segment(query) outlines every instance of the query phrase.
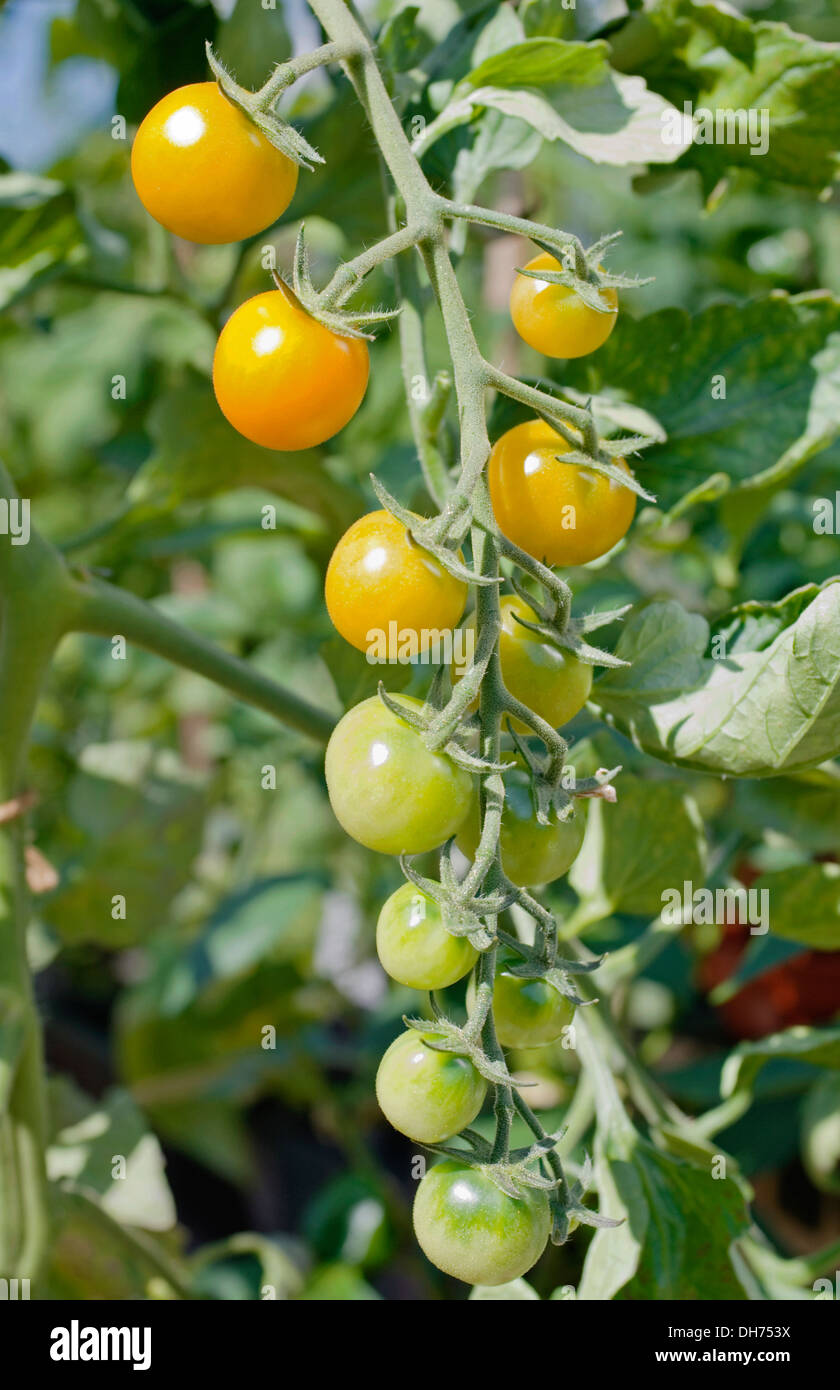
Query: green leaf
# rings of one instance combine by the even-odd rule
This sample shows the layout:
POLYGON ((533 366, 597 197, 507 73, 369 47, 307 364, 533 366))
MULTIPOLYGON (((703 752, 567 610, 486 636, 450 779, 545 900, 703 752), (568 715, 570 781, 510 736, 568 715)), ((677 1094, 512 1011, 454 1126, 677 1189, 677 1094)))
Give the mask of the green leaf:
POLYGON ((83 233, 76 215, 74 199, 64 186, 56 181, 17 171, 0 174, 0 308, 6 308, 23 295, 66 266, 79 264, 88 258, 83 233))
POLYGON ((133 505, 170 509, 189 499, 202 498, 244 487, 260 487, 306 508, 321 519, 329 538, 337 539, 363 509, 362 496, 332 478, 314 451, 279 453, 253 444, 231 427, 220 412, 207 382, 190 382, 159 396, 149 411, 147 427, 155 448, 132 480, 127 492, 133 505))
POLYGON ((569 873, 569 881, 581 899, 603 903, 606 915, 614 911, 650 915, 658 914, 662 906, 662 890, 664 885, 681 884, 687 879, 700 884, 705 878, 705 845, 702 828, 691 803, 677 784, 645 780, 623 773, 616 779, 617 801, 613 805, 595 797, 590 803, 584 844, 569 873))
POLYGON ((487 57, 471 70, 463 80, 474 88, 489 86, 510 88, 551 87, 568 83, 575 87, 597 85, 603 81, 608 71, 608 46, 603 40, 589 43, 569 42, 558 38, 540 37, 523 40, 487 57))
POLYGON ((731 1260, 730 1250, 735 1239, 749 1227, 749 1216, 741 1189, 731 1177, 714 1177, 708 1168, 692 1166, 665 1155, 637 1136, 629 1142, 626 1137, 609 1135, 596 1155, 595 1175, 602 1213, 625 1221, 619 1228, 597 1230, 586 1255, 577 1298, 585 1300, 662 1300, 745 1299, 731 1260))
POLYGON ((379 1301, 381 1296, 372 1286, 368 1284, 357 1270, 349 1265, 338 1263, 319 1267, 297 1298, 304 1301, 379 1301))
POLYGON ((258 1284, 254 1292, 254 1298, 284 1300, 297 1296, 303 1286, 303 1277, 295 1251, 286 1249, 281 1240, 276 1240, 256 1232, 241 1232, 199 1250, 191 1259, 190 1263, 195 1275, 195 1285, 199 1294, 206 1293, 217 1298, 231 1298, 225 1284, 220 1285, 226 1292, 220 1292, 219 1276, 224 1274, 224 1266, 240 1265, 245 1261, 256 1262, 258 1269, 258 1284))
POLYGON ((797 1026, 752 1043, 741 1043, 727 1058, 721 1076, 721 1094, 725 1099, 737 1091, 752 1092, 755 1078, 767 1062, 780 1058, 785 1058, 835 1070, 840 1068, 840 1026, 821 1029, 797 1026))
POLYGON ((100 1205, 82 1192, 53 1186, 51 1190, 51 1235, 47 1276, 48 1297, 58 1300, 127 1300, 169 1299, 187 1295, 187 1271, 181 1263, 171 1238, 165 1242, 137 1228, 126 1228, 113 1219, 100 1205))
POLYGON ((620 315, 615 331, 591 361, 567 364, 563 379, 584 391, 611 392, 650 412, 663 426, 668 440, 648 451, 635 468, 666 510, 713 475, 724 474, 733 488, 789 478, 840 433, 840 336, 840 301, 823 291, 792 297, 778 291, 769 296, 744 303, 714 304, 691 316, 679 309, 666 309, 638 320, 620 315))
POLYGON ((529 124, 547 141, 560 140, 595 163, 618 165, 672 162, 680 154, 680 147, 664 145, 661 138, 662 118, 669 108, 662 98, 647 89, 642 79, 609 72, 598 85, 568 88, 553 94, 550 101, 538 92, 485 85, 457 96, 438 118, 447 130, 470 120, 475 110, 488 107, 529 124))
POLYGON ((68 942, 90 941, 112 950, 143 940, 159 927, 173 898, 188 881, 192 862, 199 850, 205 806, 204 795, 194 777, 186 774, 172 755, 139 741, 87 746, 67 789, 67 828, 65 857, 56 861, 61 881, 55 893, 44 899, 43 917, 68 942), (125 899, 125 916, 114 915, 114 899, 125 899))
POLYGON ((788 778, 776 778, 771 782, 756 783, 745 781, 736 784, 733 817, 736 824, 747 833, 752 833, 756 825, 772 830, 816 854, 834 852, 837 847, 837 827, 840 822, 840 773, 834 763, 788 778))
POLYGON ((22 436, 21 452, 41 464, 66 473, 82 453, 107 441, 123 426, 131 407, 145 398, 153 384, 153 368, 162 363, 171 368, 189 364, 209 376, 215 340, 213 329, 196 310, 172 299, 101 293, 88 304, 55 320, 47 332, 9 337, 0 346, 0 375, 5 411, 22 436))
POLYGON ((165 1163, 160 1145, 128 1092, 116 1088, 107 1092, 101 1101, 94 1102, 67 1079, 57 1078, 51 1084, 50 1101, 52 1133, 46 1161, 50 1181, 71 1184, 75 1190, 82 1191, 116 1222, 157 1232, 173 1228, 176 1222, 175 1204, 165 1176, 165 1163))
POLYGON ((632 17, 614 37, 612 61, 622 70, 642 73, 650 84, 680 107, 685 100, 691 101, 695 111, 766 113, 766 148, 760 140, 761 130, 754 130, 754 154, 746 135, 736 127, 722 140, 715 137, 711 143, 693 143, 681 163, 700 169, 707 190, 731 167, 745 168, 758 179, 782 181, 819 191, 837 176, 840 141, 840 110, 835 96, 840 72, 840 50, 836 43, 823 43, 807 35, 793 32, 786 24, 752 20, 712 4, 697 4, 690 0, 661 0, 632 17))
POLYGON ((175 961, 168 962, 163 972, 151 976, 145 992, 148 1006, 154 993, 157 1011, 163 1016, 174 1016, 193 1005, 205 991, 214 987, 221 981, 237 978, 254 969, 264 960, 291 961, 308 956, 319 914, 323 885, 319 878, 306 874, 294 874, 255 881, 246 888, 225 898, 193 941, 175 961))
POLYGON ((777 604, 745 604, 724 620, 736 621, 734 645, 721 647, 717 661, 709 656, 710 627, 701 615, 688 613, 674 600, 649 605, 627 620, 615 652, 632 665, 608 671, 593 687, 592 703, 642 750, 667 762, 738 777, 763 777, 814 766, 840 752, 840 583, 831 581, 822 587, 804 586, 777 604))
POLYGON ((833 863, 809 863, 762 875, 754 885, 754 892, 767 892, 770 906, 770 927, 773 935, 812 949, 824 951, 840 951, 840 865, 833 863))
POLYGON ((284 7, 254 4, 252 0, 238 0, 232 13, 219 27, 214 44, 214 52, 239 84, 254 91, 269 77, 271 66, 291 57, 292 47, 287 28, 284 7))

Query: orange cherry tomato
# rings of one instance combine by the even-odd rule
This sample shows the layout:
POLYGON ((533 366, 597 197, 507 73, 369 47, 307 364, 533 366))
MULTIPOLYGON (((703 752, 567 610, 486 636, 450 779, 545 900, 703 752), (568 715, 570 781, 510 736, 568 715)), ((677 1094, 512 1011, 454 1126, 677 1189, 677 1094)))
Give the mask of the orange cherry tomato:
POLYGON ((287 287, 258 294, 244 303, 230 316, 220 335, 214 356, 213 384, 219 406, 230 423, 246 438, 267 448, 284 451, 301 450, 319 445, 342 429, 354 415, 364 397, 369 371, 368 349, 365 340, 337 335, 310 315, 287 287))
MULTIPOLYGON (((618 296, 613 288, 601 290, 602 297, 613 307, 613 312, 602 312, 587 305, 571 287, 517 274, 510 296, 510 313, 517 332, 527 343, 545 356, 556 358, 571 359, 589 354, 601 346, 613 330, 617 317, 618 296)), ((544 252, 527 263, 526 270, 562 270, 562 265, 554 256, 544 252)))
POLYGON ((432 555, 414 542, 404 524, 386 510, 377 510, 356 520, 337 544, 327 570, 325 590, 328 611, 333 624, 346 640, 361 651, 368 651, 380 632, 388 644, 388 655, 395 658, 398 653, 390 651, 392 631, 398 644, 409 641, 418 654, 458 623, 466 602, 467 584, 449 574, 432 555))
POLYGON ((187 85, 168 94, 152 108, 140 125, 132 147, 131 168, 136 191, 148 213, 171 232, 187 240, 204 244, 221 244, 249 238, 275 222, 290 204, 297 184, 298 166, 270 143, 240 109, 227 99, 214 81, 187 85))
MULTIPOLYGON (((544 421, 534 418, 510 429, 494 444, 489 461, 489 485, 494 514, 503 533, 528 553, 550 565, 583 565, 606 553, 625 535, 633 518, 636 502, 635 493, 601 474, 576 465, 559 462, 557 455, 571 452, 568 443, 544 421)), ((613 461, 630 474, 624 458, 613 461)))

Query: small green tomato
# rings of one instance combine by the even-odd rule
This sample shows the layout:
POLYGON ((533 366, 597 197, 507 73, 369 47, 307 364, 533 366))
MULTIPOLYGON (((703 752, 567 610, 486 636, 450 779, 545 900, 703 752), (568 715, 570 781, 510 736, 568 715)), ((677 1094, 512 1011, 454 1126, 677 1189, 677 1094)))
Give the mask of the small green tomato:
POLYGON ((386 900, 379 915, 376 937, 377 951, 384 969, 395 980, 414 989, 425 990, 442 990, 460 979, 472 969, 478 954, 466 937, 456 937, 445 929, 439 907, 434 900, 408 881, 386 900))

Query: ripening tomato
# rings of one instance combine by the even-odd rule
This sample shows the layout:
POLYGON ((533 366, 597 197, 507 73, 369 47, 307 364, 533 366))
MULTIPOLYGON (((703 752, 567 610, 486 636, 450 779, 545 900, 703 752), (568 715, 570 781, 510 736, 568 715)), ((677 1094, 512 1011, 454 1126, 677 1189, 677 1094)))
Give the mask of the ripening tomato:
MULTIPOLYGON (((531 555, 551 565, 583 565, 606 553, 626 534, 635 513, 636 495, 629 489, 583 466, 560 462, 556 456, 570 452, 570 445, 543 420, 533 419, 511 428, 495 444, 490 455, 488 479, 494 515, 504 535, 531 555)), ((630 474, 626 461, 617 457, 614 462, 630 474)))
POLYGON ((427 1257, 444 1272, 467 1283, 495 1286, 522 1276, 536 1263, 546 1246, 550 1230, 550 1210, 547 1192, 525 1187, 519 1197, 508 1196, 480 1169, 447 1159, 432 1166, 419 1184, 413 1207, 413 1221, 417 1240, 427 1257))
MULTIPOLYGON (((804 951, 749 981, 726 1001, 716 1006, 716 1011, 729 1033, 736 1038, 754 1040, 793 1026, 825 1022, 840 1013, 840 951, 804 951)), ((735 923, 724 925, 721 941, 715 949, 700 960, 697 973, 701 989, 708 993, 735 973, 751 939, 748 927, 735 923)))
MULTIPOLYGON (((389 854, 417 854, 437 847, 454 834, 469 810, 472 799, 472 778, 444 754, 427 750, 418 731, 387 709, 376 695, 351 708, 337 724, 327 745, 325 769, 328 791, 334 813, 346 832, 368 848, 389 854)), ((423 702, 401 694, 398 699, 404 706, 420 709, 423 702)))
MULTIPOLYGON (((583 707, 589 697, 593 678, 593 668, 580 660, 570 651, 559 648, 518 622, 517 617, 536 624, 537 617, 533 610, 516 595, 501 598, 501 626, 499 648, 503 681, 511 695, 524 703, 555 728, 568 723, 583 707)), ((510 723, 517 732, 528 734, 533 731, 519 719, 511 719, 510 723)), ((463 627, 474 634, 476 626, 475 615, 470 615, 463 627)), ((453 665, 452 678, 456 683, 461 677, 453 665)))
POLYGON ((298 166, 269 142, 258 129, 211 81, 187 85, 168 94, 152 108, 140 125, 131 152, 131 171, 136 190, 146 210, 168 230, 187 240, 204 244, 222 244, 254 236, 277 220, 290 203, 297 184, 298 166))
POLYGON ((377 924, 376 938, 377 950, 382 966, 393 979, 414 989, 437 990, 446 988, 460 979, 472 968, 479 954, 466 937, 454 936, 445 928, 439 906, 433 899, 410 882, 406 882, 391 895, 383 905, 377 924))
MULTIPOLYGON (((381 1060, 376 1079, 376 1094, 382 1112, 395 1129, 420 1143, 438 1143, 455 1135, 471 1124, 481 1109, 486 1093, 486 1083, 469 1058, 430 1047, 427 1040, 417 1030, 409 1028, 392 1043, 381 1060)), ((434 1042, 434 1032, 428 1036, 434 1042)))
MULTIPOLYGON (((603 344, 612 332, 617 319, 618 298, 615 290, 609 287, 601 291, 602 298, 612 307, 612 311, 600 311, 587 305, 572 287, 517 273, 510 296, 510 312, 515 328, 523 340, 545 356, 566 359, 578 358, 593 352, 603 344)), ((564 268, 550 253, 542 252, 530 261, 525 268, 530 271, 541 270, 558 271, 564 268)))
MULTIPOLYGON (((526 780, 517 772, 506 776, 506 798, 502 818, 500 841, 502 866, 507 876, 513 883, 523 886, 551 883, 568 871, 580 850, 585 832, 584 818, 579 810, 572 820, 562 822, 554 818, 549 825, 542 825, 537 821, 526 780)), ((480 824, 478 798, 474 796, 470 812, 457 834, 456 845, 469 859, 474 856, 480 840, 480 824)))
MULTIPOLYGON (((572 1022, 575 1011, 574 1004, 543 979, 522 979, 503 967, 497 973, 494 983, 492 1007, 498 1041, 506 1048, 527 1048, 545 1046, 559 1039, 572 1022)), ((470 982, 467 993, 467 1006, 471 1010, 475 1002, 476 986, 474 978, 470 982)))
POLYGON ((358 519, 339 540, 328 566, 325 586, 327 609, 334 625, 346 641, 365 653, 384 640, 389 659, 396 659, 403 643, 409 641, 412 655, 421 653, 460 621, 468 592, 466 583, 451 576, 430 553, 415 543, 403 523, 386 510, 377 510, 358 519), (391 623, 398 649, 393 651, 391 623))
POLYGON ((218 404, 231 425, 249 440, 267 448, 284 451, 304 450, 321 444, 342 429, 354 415, 366 392, 370 358, 365 340, 337 335, 306 312, 291 290, 286 286, 254 296, 235 310, 222 329, 214 354, 213 383, 218 404))

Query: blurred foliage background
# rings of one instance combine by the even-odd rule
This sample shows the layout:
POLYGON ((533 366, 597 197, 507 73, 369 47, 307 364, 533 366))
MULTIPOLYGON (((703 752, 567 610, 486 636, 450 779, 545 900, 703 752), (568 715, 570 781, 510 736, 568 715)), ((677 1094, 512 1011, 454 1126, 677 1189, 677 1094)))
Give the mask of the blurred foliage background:
MULTIPOLYGON (((386 981, 373 950, 378 907, 400 880, 398 865, 349 843, 330 816, 318 746, 136 648, 119 661, 99 638, 66 639, 39 711, 32 753, 35 843, 58 871, 59 886, 39 899, 31 946, 54 1086, 52 1176, 74 1176, 95 1198, 65 1197, 50 1279, 58 1297, 166 1296, 179 1268, 200 1295, 255 1299, 269 1285, 283 1298, 407 1300, 466 1296, 424 1261, 409 1232, 411 1143, 390 1131, 377 1111, 372 1084, 379 1057, 418 998, 386 981), (112 1153, 129 1154, 129 1181, 111 1180, 112 1153), (126 920, 112 919, 112 895, 126 895, 126 920)), ((319 40, 305 5, 136 0, 8 0, 0 13, 0 450, 41 529, 74 557, 247 658, 335 714, 374 688, 379 674, 332 634, 323 604, 322 573, 336 536, 372 503, 371 470, 403 501, 425 505, 407 423, 396 333, 379 334, 367 400, 348 428, 317 453, 277 457, 235 436, 216 409, 209 378, 215 336, 227 312, 265 284, 264 246, 285 269, 303 216, 317 278, 385 230, 379 168, 367 128, 342 79, 320 73, 298 85, 287 108, 328 162, 302 180, 283 222, 250 244, 205 249, 175 242, 142 211, 128 175, 132 128, 167 89, 206 77, 205 38, 244 84, 260 84, 270 63, 319 40)), ((772 600, 838 572, 838 536, 814 534, 813 500, 837 494, 837 348, 840 241, 837 194, 822 195, 838 118, 826 106, 803 113, 813 143, 799 169, 703 149, 658 172, 625 155, 605 164, 493 111, 434 146, 425 167, 438 184, 577 232, 585 242, 622 227, 614 263, 656 281, 623 297, 623 317, 604 351, 556 376, 577 391, 642 407, 668 434, 639 472, 657 496, 618 555, 575 576, 575 604, 592 608, 667 596, 710 618, 745 599, 772 600), (797 469, 758 490, 679 500, 721 470, 739 481, 769 468, 793 448, 797 469), (729 374, 725 407, 705 389, 716 369, 729 374)), ((708 873, 713 886, 837 860, 840 783, 832 766, 802 777, 733 781, 653 763, 585 712, 571 731, 600 765, 624 764, 613 833, 633 862, 614 868, 610 905, 585 935, 594 950, 631 942, 658 910, 661 886, 708 873), (658 878, 619 892, 657 848, 658 878)), ((621 1011, 644 1060, 688 1110, 715 1104, 722 1065, 736 1041, 840 1011, 836 955, 794 939, 753 940, 713 925, 687 929, 626 989, 621 1011), (743 988, 726 1002, 708 997, 737 967, 743 988)), ((837 1113, 836 1074, 794 1062, 764 1069, 751 1110, 719 1138, 756 1186, 758 1222, 780 1252, 804 1253, 840 1236, 839 1147, 802 1151, 821 1115, 837 1113)), ((477 37, 501 7, 436 0, 407 26, 391 19, 384 46, 404 113, 433 113, 434 87, 466 69, 477 37)), ((577 10, 531 0, 517 8, 526 32, 613 40, 615 68, 640 73, 668 100, 704 95, 690 44, 665 43, 647 60, 622 0, 581 0, 577 10)), ((506 309, 510 280, 526 249, 516 238, 470 231, 457 267, 485 353, 511 371, 544 376, 546 365, 513 337, 506 309)), ((562 1121, 576 1082, 575 1056, 558 1047, 515 1058, 547 1129, 562 1121)), ((840 43, 840 6, 830 0, 739 7, 750 25, 780 20, 821 43, 840 43)), ((541 1295, 579 1280, 587 1232, 540 1264, 532 1280, 541 1295)), ((584 910, 591 885, 573 880, 549 895, 563 914, 584 910)), ((384 270, 362 292, 375 304, 394 294, 384 270)), ((429 314, 430 365, 443 365, 443 337, 429 314)), ((393 678, 422 691, 422 674, 401 669, 393 678)), ((511 424, 509 408, 495 411, 494 433, 511 424)), ((398 7, 365 7, 373 25, 398 7)))

